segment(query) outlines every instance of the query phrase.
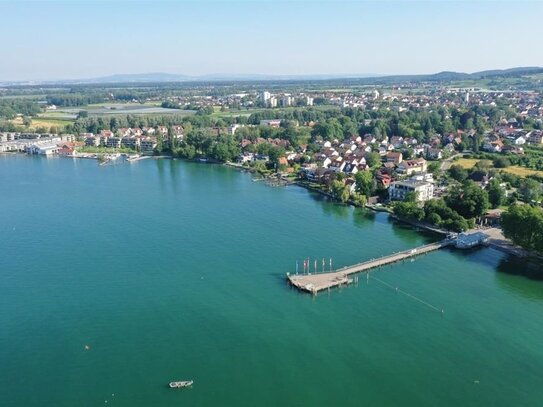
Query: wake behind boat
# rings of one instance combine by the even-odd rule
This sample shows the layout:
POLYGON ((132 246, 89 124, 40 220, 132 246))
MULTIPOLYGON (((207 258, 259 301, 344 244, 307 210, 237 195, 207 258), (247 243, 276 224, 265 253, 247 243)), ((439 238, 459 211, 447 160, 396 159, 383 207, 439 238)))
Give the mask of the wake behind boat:
POLYGON ((169 385, 170 388, 184 388, 192 386, 193 382, 192 380, 188 381, 180 381, 170 382, 169 385))

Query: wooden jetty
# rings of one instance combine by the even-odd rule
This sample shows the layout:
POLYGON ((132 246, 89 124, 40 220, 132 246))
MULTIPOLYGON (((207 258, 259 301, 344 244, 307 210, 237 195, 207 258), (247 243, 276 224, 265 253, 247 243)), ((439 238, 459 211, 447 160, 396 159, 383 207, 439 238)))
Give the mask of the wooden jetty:
POLYGON ((385 256, 342 268, 332 272, 308 274, 291 274, 287 273, 287 278, 290 284, 302 291, 307 292, 312 294, 316 294, 320 291, 353 283, 353 279, 349 276, 359 273, 417 256, 454 244, 457 240, 448 238, 439 242, 433 243, 385 256))

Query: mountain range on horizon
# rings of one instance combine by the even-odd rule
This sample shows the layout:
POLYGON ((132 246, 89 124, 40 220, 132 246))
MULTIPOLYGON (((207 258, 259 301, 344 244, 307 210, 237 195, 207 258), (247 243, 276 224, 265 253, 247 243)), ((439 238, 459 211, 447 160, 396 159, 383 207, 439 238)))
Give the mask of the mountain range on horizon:
POLYGON ((298 75, 252 74, 210 74, 194 76, 189 75, 158 72, 152 73, 126 74, 118 74, 86 79, 35 81, 24 81, 0 82, 3 86, 31 85, 47 85, 64 84, 69 85, 84 84, 110 84, 121 83, 125 84, 134 83, 202 82, 241 81, 283 81, 326 80, 352 79, 379 84, 389 82, 412 81, 450 81, 472 79, 481 79, 495 77, 519 76, 532 74, 543 73, 543 67, 514 67, 516 68, 488 70, 471 73, 444 71, 432 74, 396 75, 386 75, 370 73, 364 74, 320 74, 298 75))

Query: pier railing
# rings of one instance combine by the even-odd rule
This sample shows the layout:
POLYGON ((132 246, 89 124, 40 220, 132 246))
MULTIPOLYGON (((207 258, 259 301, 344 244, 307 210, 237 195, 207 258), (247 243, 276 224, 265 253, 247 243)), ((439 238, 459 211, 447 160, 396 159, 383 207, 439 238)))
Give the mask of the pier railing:
POLYGON ((444 239, 444 240, 391 254, 374 259, 369 260, 353 265, 344 267, 331 272, 308 274, 287 274, 287 278, 292 285, 300 289, 314 294, 320 291, 352 282, 352 280, 347 276, 400 261, 439 249, 450 245, 454 243, 454 239, 444 239))

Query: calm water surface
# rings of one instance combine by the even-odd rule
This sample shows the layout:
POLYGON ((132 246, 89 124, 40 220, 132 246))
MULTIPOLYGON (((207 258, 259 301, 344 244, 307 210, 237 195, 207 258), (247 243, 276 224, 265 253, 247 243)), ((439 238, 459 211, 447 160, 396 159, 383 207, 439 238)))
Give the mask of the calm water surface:
POLYGON ((313 297, 296 292, 285 284, 284 273, 294 270, 295 259, 333 257, 338 267, 436 240, 391 223, 386 215, 335 205, 298 187, 272 188, 251 180, 251 176, 224 167, 165 160, 148 160, 130 164, 101 167, 94 161, 0 155, 0 406, 101 406, 172 406, 176 405, 295 406, 367 405, 392 406, 540 406, 543 399, 543 282, 514 274, 529 266, 488 248, 467 252, 444 250, 374 272, 368 282, 363 274, 358 285, 313 297), (173 380, 195 379, 194 388, 175 392, 165 386, 173 380), (396 293, 394 286, 445 312, 443 314, 407 295, 396 293))

